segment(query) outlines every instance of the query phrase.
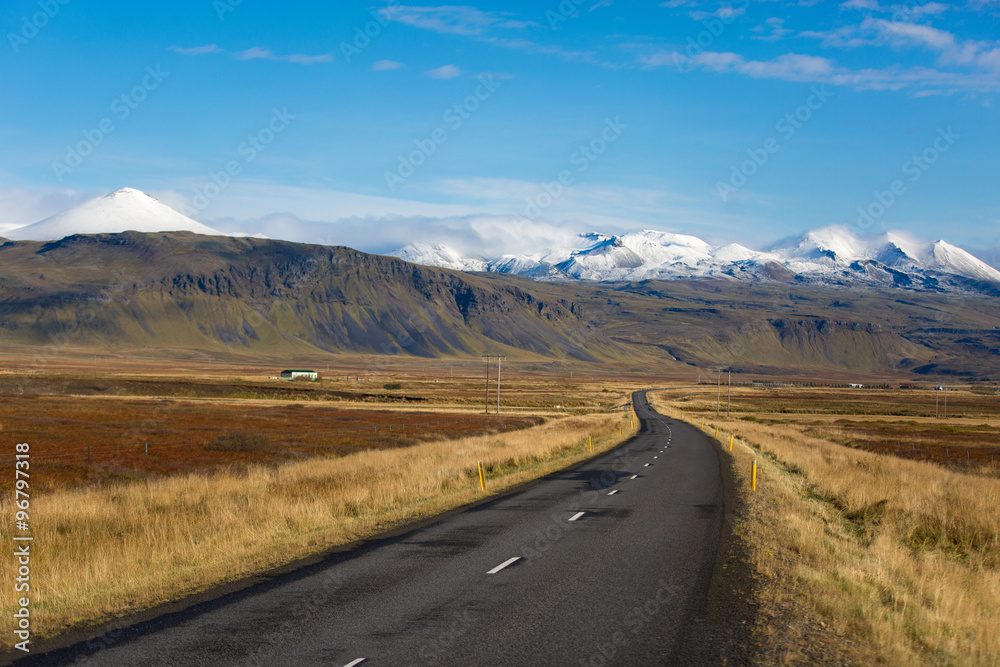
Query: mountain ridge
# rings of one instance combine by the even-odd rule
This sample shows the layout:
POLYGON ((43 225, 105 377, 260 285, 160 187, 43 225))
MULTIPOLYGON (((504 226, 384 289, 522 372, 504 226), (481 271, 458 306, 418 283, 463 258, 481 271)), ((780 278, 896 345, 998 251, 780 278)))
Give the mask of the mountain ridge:
POLYGON ((593 362, 620 372, 679 374, 686 378, 718 367, 769 375, 804 373, 826 378, 845 374, 984 377, 996 372, 1000 351, 1000 299, 980 294, 836 289, 797 282, 748 282, 715 277, 686 280, 601 283, 582 281, 539 281, 511 274, 462 272, 422 266, 346 248, 263 239, 197 235, 189 232, 76 235, 52 242, 10 241, 0 243, 0 349, 28 348, 41 359, 70 349, 174 357, 210 354, 294 359, 333 354, 473 358, 490 351, 533 363, 593 362))
POLYGON ((81 345, 260 350, 400 354, 427 357, 477 354, 493 349, 515 349, 545 357, 597 361, 619 353, 619 347, 583 321, 569 304, 539 299, 517 286, 501 284, 473 275, 410 264, 396 258, 369 254, 343 247, 312 245, 265 239, 197 235, 191 232, 143 233, 131 231, 117 234, 75 235, 51 242, 9 241, 0 245, 0 342, 7 344, 45 344, 68 336, 81 345))
POLYGON ((966 251, 943 240, 925 243, 895 231, 863 239, 842 226, 829 226, 784 239, 759 252, 736 243, 714 246, 694 236, 652 230, 616 235, 593 233, 579 235, 576 247, 549 248, 529 255, 505 255, 496 259, 464 257, 448 246, 411 244, 389 254, 418 264, 440 265, 446 257, 448 268, 515 274, 543 280, 585 280, 599 282, 684 279, 714 277, 735 280, 794 280, 834 286, 890 286, 939 291, 980 288, 991 291, 1000 286, 1000 272, 966 251))
MULTIPOLYGON (((595 231, 577 235, 575 242, 544 248, 528 254, 470 257, 442 243, 413 242, 389 254, 420 265, 463 271, 522 275, 536 280, 614 282, 716 278, 738 281, 802 282, 840 287, 892 287, 913 290, 953 292, 967 290, 994 293, 1000 288, 1000 271, 968 252, 945 241, 925 242, 893 230, 877 236, 859 236, 846 227, 833 225, 816 229, 778 241, 764 250, 755 250, 733 242, 716 247, 692 235, 650 229, 618 235, 595 231)), ((3 233, 7 239, 52 241, 78 234, 185 231, 214 236, 242 237, 246 234, 225 234, 181 214, 151 196, 132 188, 121 189, 35 223, 3 233)))

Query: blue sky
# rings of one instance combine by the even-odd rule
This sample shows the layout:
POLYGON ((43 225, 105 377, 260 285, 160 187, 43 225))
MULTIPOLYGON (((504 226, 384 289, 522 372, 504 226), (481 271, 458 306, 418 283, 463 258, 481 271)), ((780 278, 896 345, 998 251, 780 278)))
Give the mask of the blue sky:
POLYGON ((5 39, 0 51, 0 231, 35 221, 94 196, 125 186, 140 188, 212 227, 381 252, 415 241, 437 241, 492 255, 530 250, 591 229, 612 232, 651 228, 690 233, 713 242, 739 241, 755 248, 811 228, 840 223, 863 233, 893 228, 978 249, 1000 246, 999 0, 901 3, 732 0, 489 2, 466 5, 330 2, 261 3, 250 0, 185 0, 161 3, 8 0, 0 6, 5 39))

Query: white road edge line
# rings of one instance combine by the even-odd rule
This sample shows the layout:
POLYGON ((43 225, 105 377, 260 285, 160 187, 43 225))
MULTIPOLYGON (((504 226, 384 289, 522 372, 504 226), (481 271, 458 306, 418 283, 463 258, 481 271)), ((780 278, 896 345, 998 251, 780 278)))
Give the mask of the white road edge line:
POLYGON ((584 516, 585 512, 581 511, 580 511, 567 520, 571 521, 575 521, 584 516))
POLYGON ((358 658, 347 664, 343 666, 346 667, 354 667, 358 665, 366 660, 366 658, 358 658))
POLYGON ((486 573, 491 575, 495 574, 517 561, 521 559, 521 557, 513 557, 497 566, 491 570, 486 573))
POLYGON ((618 490, 613 490, 606 494, 610 496, 615 494, 618 493, 618 490))

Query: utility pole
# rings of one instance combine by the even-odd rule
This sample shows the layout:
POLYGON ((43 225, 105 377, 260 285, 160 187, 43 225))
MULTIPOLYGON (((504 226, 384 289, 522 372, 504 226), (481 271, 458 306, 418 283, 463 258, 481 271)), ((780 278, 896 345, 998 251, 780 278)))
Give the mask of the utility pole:
POLYGON ((505 355, 491 354, 484 354, 482 358, 486 365, 486 373, 487 377, 486 388, 486 413, 489 414, 489 372, 490 362, 495 358, 497 362, 497 414, 500 414, 500 377, 501 361, 506 359, 505 355))
POLYGON ((947 419, 947 393, 948 389, 947 386, 944 386, 944 397, 943 414, 943 418, 947 419))
POLYGON ((721 416, 720 415, 721 407, 721 368, 718 372, 717 387, 717 417, 721 416))
POLYGON ((500 415, 500 384, 501 362, 501 357, 497 356, 497 414, 500 415))
POLYGON ((728 372, 728 386, 727 393, 728 391, 727 400, 727 417, 731 416, 730 415, 731 407, 731 368, 728 372))

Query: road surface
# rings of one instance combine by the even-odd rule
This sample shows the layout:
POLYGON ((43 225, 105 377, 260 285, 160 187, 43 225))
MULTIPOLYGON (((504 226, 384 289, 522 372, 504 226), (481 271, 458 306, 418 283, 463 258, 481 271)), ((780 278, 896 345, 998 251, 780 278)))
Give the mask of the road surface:
POLYGON ((705 608, 724 525, 723 478, 718 451, 696 427, 654 413, 640 391, 633 396, 642 431, 619 449, 505 496, 411 531, 193 607, 45 655, 35 655, 18 664, 139 665, 365 665, 607 665, 720 664, 720 654, 733 649, 716 643, 720 636, 731 643, 742 622, 733 618, 731 627, 705 629, 705 608))

